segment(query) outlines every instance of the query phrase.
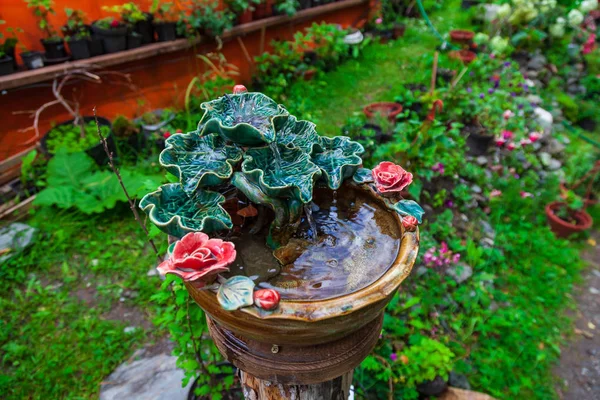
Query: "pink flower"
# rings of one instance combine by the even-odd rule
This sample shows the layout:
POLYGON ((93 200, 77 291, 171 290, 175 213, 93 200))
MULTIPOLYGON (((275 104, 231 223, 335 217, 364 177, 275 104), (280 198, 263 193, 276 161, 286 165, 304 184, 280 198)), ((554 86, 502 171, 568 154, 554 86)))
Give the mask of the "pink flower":
POLYGON ((583 54, 588 54, 592 52, 596 47, 595 41, 596 37, 596 35, 594 34, 590 34, 587 40, 584 44, 582 50, 583 54))
POLYGON ((281 297, 278 291, 271 289, 261 289, 254 292, 253 297, 254 295, 254 302, 257 307, 267 310, 271 310, 275 309, 278 305, 280 301, 281 297))
POLYGON ((530 192, 521 191, 520 194, 521 197, 524 198, 528 198, 533 197, 533 194, 529 193, 530 192))
POLYGON ((513 151, 516 147, 515 143, 511 142, 507 144, 506 147, 509 151, 513 151))
POLYGON ((495 139, 495 143, 497 147, 503 147, 505 145, 507 141, 502 137, 496 137, 495 139))
POLYGON ((414 231, 416 228, 418 224, 418 220, 413 216, 408 216, 402 217, 402 224, 404 228, 408 231, 414 231))
POLYGON ((502 195, 502 192, 500 190, 494 189, 490 192, 490 193, 489 197, 492 198, 497 197, 502 195))
POLYGON ((522 139, 521 138, 520 145, 522 146, 526 146, 531 144, 533 142, 530 139, 526 138, 522 139))
POLYGON ((505 112, 504 110, 503 117, 506 121, 507 120, 511 118, 515 115, 511 110, 506 110, 505 112))
POLYGON ((502 130, 502 137, 506 140, 512 139, 514 136, 513 132, 508 130, 504 130, 503 132, 502 130))
POLYGON ((529 140, 533 143, 537 141, 541 138, 542 134, 538 132, 531 132, 529 135, 529 140))
POLYGON ((452 262, 454 263, 458 263, 460 259, 461 255, 458 253, 457 253, 453 255, 452 262))
POLYGON ((433 166, 432 167, 431 169, 435 172, 437 172, 441 175, 443 175, 445 171, 444 166, 444 164, 440 162, 439 162, 433 166))
POLYGON ((381 24, 383 21, 381 17, 380 17, 375 20, 376 24, 381 24))
POLYGON ((167 260, 160 264, 157 268, 161 274, 171 273, 179 276, 185 281, 195 281, 199 280, 205 283, 211 280, 216 275, 222 272, 230 271, 228 267, 236 258, 236 251, 233 243, 224 241, 220 239, 210 239, 205 233, 199 232, 195 232, 187 234, 175 244, 171 257, 167 260))
POLYGON ((433 256, 432 253, 426 252, 423 257, 423 262, 426 264, 430 264, 432 261, 433 256))
POLYGON ((447 253, 449 249, 447 243, 443 241, 442 241, 440 249, 440 253, 443 254, 447 253))
POLYGON ((402 168, 402 167, 391 162, 386 161, 381 163, 372 170, 372 173, 377 189, 380 193, 391 192, 397 192, 401 191, 411 183, 413 179, 413 175, 402 168))
POLYGON ((390 358, 392 362, 396 362, 398 358, 397 354, 395 353, 391 353, 390 356, 390 358))
POLYGON ((118 20, 114 19, 113 19, 110 25, 113 28, 118 28, 120 24, 118 20))

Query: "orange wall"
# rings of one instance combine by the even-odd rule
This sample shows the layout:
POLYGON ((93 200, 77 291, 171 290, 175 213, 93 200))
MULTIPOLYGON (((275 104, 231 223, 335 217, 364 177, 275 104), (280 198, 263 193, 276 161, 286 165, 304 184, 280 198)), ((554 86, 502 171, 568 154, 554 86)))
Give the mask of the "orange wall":
MULTIPOLYGON (((181 106, 184 98, 186 88, 191 79, 204 69, 195 56, 194 50, 190 49, 113 67, 109 70, 129 73, 137 91, 121 85, 82 83, 67 86, 63 93, 68 100, 75 97, 79 100, 83 115, 91 115, 94 105, 98 110, 98 115, 112 119, 117 113, 132 117, 157 108, 181 106), (140 106, 140 99, 145 105, 140 106)), ((53 100, 50 87, 52 82, 45 82, 29 87, 12 89, 0 95, 0 161, 31 147, 34 136, 33 130, 23 131, 32 125, 32 118, 24 112, 35 110, 45 103, 53 100)), ((266 44, 273 39, 290 39, 293 33, 315 22, 324 21, 348 26, 354 24, 365 12, 368 6, 357 6, 321 16, 297 25, 287 24, 267 29, 266 44)), ((27 9, 20 0, 0 0, 0 18, 8 20, 18 20, 21 27, 27 26, 26 43, 38 44, 40 36, 34 21, 28 17, 27 9)), ((240 82, 249 82, 251 75, 251 67, 244 56, 236 39, 225 42, 222 51, 228 61, 237 65, 241 73, 240 82)), ((43 135, 50 127, 51 122, 59 123, 71 118, 59 104, 45 110, 40 119, 40 131, 43 135)), ((80 1, 89 16, 95 15, 101 16, 101 5, 121 3, 117 1, 84 0, 80 1)), ((242 38, 252 58, 259 54, 260 33, 256 32, 242 38)), ((56 0, 56 13, 61 14, 64 6, 73 6, 73 1, 56 0)), ((211 43, 195 50, 199 52, 214 51, 216 46, 211 43)))

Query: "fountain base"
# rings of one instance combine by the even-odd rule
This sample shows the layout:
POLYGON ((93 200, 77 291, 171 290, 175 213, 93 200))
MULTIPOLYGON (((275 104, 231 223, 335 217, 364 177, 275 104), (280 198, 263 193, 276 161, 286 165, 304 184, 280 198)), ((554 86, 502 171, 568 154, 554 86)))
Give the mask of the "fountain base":
POLYGON ((218 349, 225 358, 242 371, 242 387, 247 399, 271 399, 275 400, 296 398, 331 399, 347 398, 353 370, 373 349, 379 337, 383 321, 383 312, 378 317, 360 329, 340 339, 326 343, 306 346, 269 344, 242 337, 219 325, 212 319, 208 318, 209 331, 218 349), (300 393, 309 393, 309 397, 295 396, 300 393), (260 393, 269 393, 268 397, 260 393))

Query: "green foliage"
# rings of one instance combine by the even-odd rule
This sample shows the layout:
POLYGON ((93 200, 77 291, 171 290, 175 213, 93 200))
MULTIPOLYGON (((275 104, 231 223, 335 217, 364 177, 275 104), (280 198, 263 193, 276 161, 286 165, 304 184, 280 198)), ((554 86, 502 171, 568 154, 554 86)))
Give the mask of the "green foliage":
POLYGON ((65 25, 61 29, 66 40, 76 39, 84 39, 90 37, 90 33, 85 23, 86 15, 83 11, 79 10, 75 10, 70 8, 65 8, 64 10, 67 17, 67 21, 65 25))
MULTIPOLYGON (((48 134, 46 143, 49 152, 53 154, 63 149, 69 152, 79 152, 87 150, 99 144, 99 139, 96 125, 94 121, 89 121, 88 123, 82 122, 81 126, 73 124, 66 124, 53 127, 48 134)), ((105 125, 100 125, 100 131, 104 137, 108 137, 111 132, 110 127, 105 125)))
POLYGON ((27 4, 28 8, 32 8, 34 16, 38 19, 38 27, 46 34, 46 39, 51 40, 62 40, 58 34, 54 28, 50 23, 48 19, 50 15, 56 14, 53 8, 54 4, 54 0, 24 0, 27 4))
MULTIPOLYGON (((128 201, 116 177, 112 172, 96 170, 94 161, 84 153, 68 153, 64 151, 59 151, 48 164, 47 177, 48 187, 41 191, 36 197, 34 204, 49 206, 53 205, 64 209, 75 208, 86 214, 98 213, 114 208, 118 201, 128 201)), ((158 176, 141 175, 133 170, 122 168, 120 172, 124 184, 132 198, 139 197, 158 184, 162 179, 158 176)))
POLYGON ((224 31, 232 27, 235 16, 229 9, 221 10, 217 1, 192 0, 187 5, 187 11, 183 21, 185 34, 189 37, 196 37, 199 35, 205 35, 213 38, 220 37, 224 31))
POLYGON ((296 0, 279 0, 276 5, 276 9, 278 13, 283 14, 288 16, 292 16, 296 14, 297 11, 300 6, 299 2, 296 0))
POLYGON ((115 134, 115 136, 121 138, 125 138, 139 134, 140 130, 138 126, 137 127, 130 119, 122 115, 117 115, 112 123, 112 129, 115 134))
POLYGON ((130 2, 119 5, 109 6, 103 6, 102 9, 104 11, 111 12, 119 14, 122 21, 131 26, 134 26, 137 22, 146 21, 148 17, 139 7, 136 3, 130 2))
POLYGON ((577 122, 579 119, 579 106, 575 100, 571 97, 565 93, 560 92, 556 96, 556 100, 559 104, 565 116, 569 121, 573 122, 577 122))

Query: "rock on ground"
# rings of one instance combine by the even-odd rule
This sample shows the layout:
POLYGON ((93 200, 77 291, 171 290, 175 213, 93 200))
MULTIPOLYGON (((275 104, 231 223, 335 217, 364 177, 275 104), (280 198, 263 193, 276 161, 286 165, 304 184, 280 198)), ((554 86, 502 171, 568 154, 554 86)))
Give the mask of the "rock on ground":
POLYGON ((125 363, 119 366, 102 384, 100 396, 100 400, 186 400, 191 381, 186 388, 182 386, 183 371, 176 367, 176 357, 165 354, 160 354, 125 363))
POLYGON ((589 263, 589 267, 583 274, 583 285, 579 288, 576 298, 578 307, 575 316, 574 334, 570 342, 561 352, 560 363, 554 371, 559 380, 556 391, 560 399, 569 400, 600 399, 600 294, 595 293, 594 289, 600 289, 600 232, 593 234, 596 244, 583 254, 583 259, 589 263))

